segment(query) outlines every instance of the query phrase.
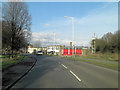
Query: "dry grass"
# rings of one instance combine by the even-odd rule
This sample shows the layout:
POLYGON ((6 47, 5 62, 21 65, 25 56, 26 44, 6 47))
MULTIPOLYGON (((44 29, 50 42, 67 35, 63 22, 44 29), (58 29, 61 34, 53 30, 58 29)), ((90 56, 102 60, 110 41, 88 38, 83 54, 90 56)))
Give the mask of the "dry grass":
POLYGON ((109 60, 114 61, 118 61, 118 53, 107 53, 103 54, 101 53, 97 53, 95 54, 89 54, 81 56, 82 57, 87 58, 98 59, 109 60))

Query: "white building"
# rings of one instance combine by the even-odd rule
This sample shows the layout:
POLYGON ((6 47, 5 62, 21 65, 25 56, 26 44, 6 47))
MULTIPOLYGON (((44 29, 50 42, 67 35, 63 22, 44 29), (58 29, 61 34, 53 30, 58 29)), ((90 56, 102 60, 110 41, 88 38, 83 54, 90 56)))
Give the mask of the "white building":
POLYGON ((33 53, 35 51, 42 51, 42 48, 28 48, 28 52, 31 53, 33 53))
POLYGON ((36 48, 32 46, 28 46, 28 48, 27 52, 30 53, 34 53, 36 51, 42 51, 47 54, 61 55, 62 51, 62 46, 60 45, 55 45, 51 46, 43 47, 36 48))
POLYGON ((60 54, 61 45, 54 45, 52 46, 47 46, 47 54, 51 54, 58 55, 60 54))

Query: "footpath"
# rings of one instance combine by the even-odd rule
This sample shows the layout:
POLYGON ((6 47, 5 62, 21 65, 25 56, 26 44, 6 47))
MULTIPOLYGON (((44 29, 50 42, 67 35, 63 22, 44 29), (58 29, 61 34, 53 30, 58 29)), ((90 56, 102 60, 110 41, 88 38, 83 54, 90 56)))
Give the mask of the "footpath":
POLYGON ((2 72, 2 88, 3 90, 7 90, 8 88, 8 90, 16 83, 30 71, 35 64, 36 63, 36 59, 34 57, 28 56, 26 59, 15 65, 3 71, 2 72))

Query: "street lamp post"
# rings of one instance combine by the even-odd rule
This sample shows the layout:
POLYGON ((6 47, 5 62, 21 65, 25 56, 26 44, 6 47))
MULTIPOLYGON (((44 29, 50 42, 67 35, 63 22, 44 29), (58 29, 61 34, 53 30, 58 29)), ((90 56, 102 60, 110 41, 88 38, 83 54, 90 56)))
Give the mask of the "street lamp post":
POLYGON ((73 46, 74 42, 73 44, 74 40, 74 17, 63 16, 65 17, 63 18, 70 18, 72 21, 72 44, 73 42, 72 47, 73 51, 72 49, 72 54, 74 54, 74 50, 73 52, 74 48, 74 44, 73 46))

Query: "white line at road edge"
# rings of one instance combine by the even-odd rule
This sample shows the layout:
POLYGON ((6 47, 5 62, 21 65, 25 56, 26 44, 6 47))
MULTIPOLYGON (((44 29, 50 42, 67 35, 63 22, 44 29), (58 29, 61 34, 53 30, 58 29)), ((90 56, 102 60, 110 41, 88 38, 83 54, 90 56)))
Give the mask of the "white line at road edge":
POLYGON ((67 67, 65 65, 61 64, 63 67, 67 69, 67 67))
POLYGON ((81 81, 77 75, 75 75, 70 69, 70 73, 71 73, 76 77, 78 81, 81 81))

